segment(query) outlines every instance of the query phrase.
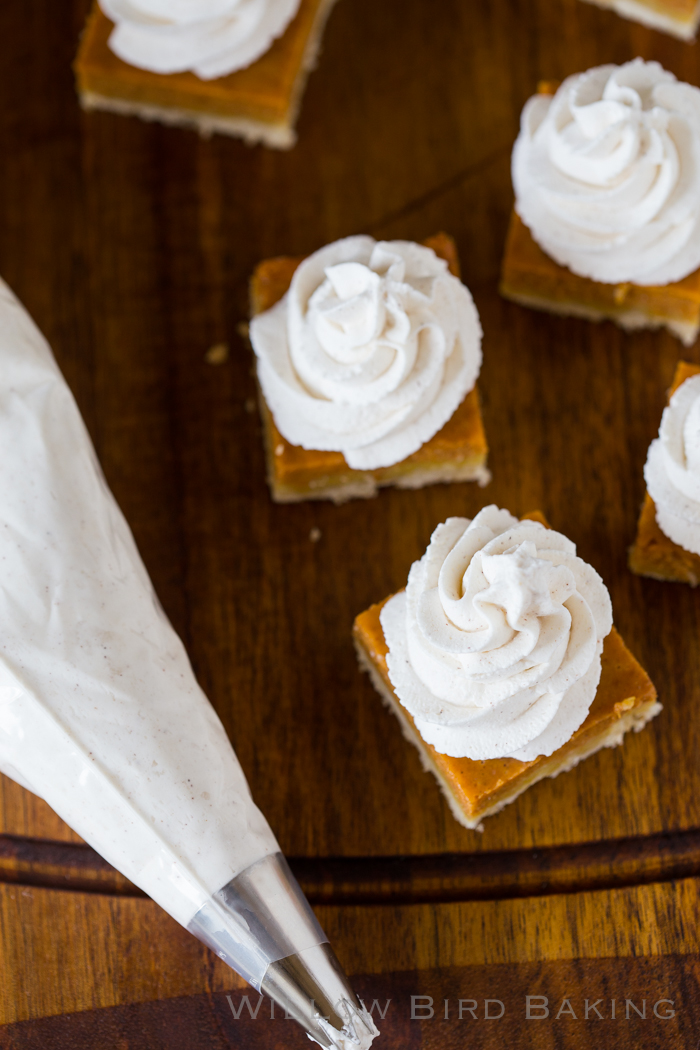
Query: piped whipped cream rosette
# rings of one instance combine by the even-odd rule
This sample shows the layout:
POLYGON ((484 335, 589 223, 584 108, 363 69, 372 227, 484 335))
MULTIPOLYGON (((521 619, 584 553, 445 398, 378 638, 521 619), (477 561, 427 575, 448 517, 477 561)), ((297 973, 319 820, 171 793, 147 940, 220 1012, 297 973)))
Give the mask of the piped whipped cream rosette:
POLYGON ((352 469, 370 470, 392 465, 408 457, 441 429, 476 382, 481 363, 481 328, 476 308, 468 289, 448 271, 447 264, 429 248, 403 241, 379 242, 367 236, 353 236, 328 245, 307 258, 296 270, 287 294, 271 309, 253 319, 250 329, 262 392, 280 433, 292 444, 308 449, 340 451, 352 469))
POLYGON ((521 521, 492 505, 483 509, 473 520, 452 517, 436 528, 424 557, 412 565, 406 591, 394 596, 381 611, 381 623, 389 649, 387 663, 390 680, 403 706, 409 711, 422 738, 443 755, 479 760, 509 757, 527 761, 551 754, 565 743, 586 718, 600 679, 603 640, 612 628, 612 607, 607 589, 596 571, 576 555, 575 544, 559 533, 533 521, 521 521))
POLYGON ((692 553, 700 554, 700 375, 689 378, 677 389, 663 413, 658 437, 650 446, 644 472, 648 491, 655 504, 657 522, 662 531, 675 543, 692 553))
POLYGON ((269 50, 274 39, 281 35, 298 10, 300 0, 99 0, 102 11, 117 24, 109 40, 110 49, 124 61, 136 67, 163 74, 191 71, 204 80, 217 78, 249 65, 269 50))
POLYGON ((577 274, 604 283, 633 282, 640 285, 663 285, 680 280, 700 267, 700 89, 679 81, 657 63, 638 59, 620 66, 606 65, 567 78, 553 97, 541 94, 530 99, 523 110, 520 134, 513 150, 512 167, 517 212, 548 256, 577 274))

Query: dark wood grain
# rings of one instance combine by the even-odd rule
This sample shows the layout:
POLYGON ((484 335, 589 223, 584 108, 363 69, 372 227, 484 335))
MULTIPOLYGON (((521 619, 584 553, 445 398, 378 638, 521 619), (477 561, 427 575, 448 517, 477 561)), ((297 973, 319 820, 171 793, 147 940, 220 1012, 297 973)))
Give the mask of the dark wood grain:
MULTIPOLYGON (((700 86, 700 52, 575 0, 441 0, 342 0, 329 22, 321 61, 306 90, 297 149, 285 154, 78 109, 70 67, 90 0, 8 0, 0 6, 0 270, 46 333, 85 417, 110 483, 131 524, 156 588, 232 738, 251 784, 343 961, 366 997, 394 1000, 386 1021, 386 1046, 562 1048, 694 1047, 700 1023, 697 942, 700 913, 700 727, 700 593, 631 576, 625 565, 644 488, 641 470, 681 348, 672 337, 548 317, 502 301, 495 290, 512 196, 508 162, 522 106, 540 79, 558 79, 598 63, 646 56, 700 86), (528 792, 476 835, 459 827, 355 663, 349 634, 355 614, 401 586, 437 522, 494 501, 519 514, 539 506, 601 572, 612 592, 616 624, 658 687, 665 711, 643 734, 528 792), (368 503, 279 507, 268 500, 250 352, 242 336, 249 274, 262 257, 305 254, 334 238, 357 232, 421 240, 439 228, 453 234, 483 321, 485 361, 480 382, 494 481, 485 491, 466 485, 387 493, 368 503), (504 1000, 504 1020, 411 1022, 407 1012, 411 994, 504 1000), (673 998, 675 1019, 584 1020, 581 1001, 673 998), (525 994, 571 999, 578 1016, 531 1023, 523 1019, 525 994), (229 359, 215 367, 204 358, 212 344, 229 344, 229 359)), ((287 1021, 234 1023, 225 995, 239 1002, 243 981, 94 854, 44 803, 4 778, 0 790, 0 1046, 9 1050, 186 1047, 287 1048, 307 1042, 287 1021)), ((681 356, 700 363, 697 346, 681 356)))
MULTIPOLYGON (((429 971, 356 976, 353 983, 366 1004, 373 1007, 385 1045, 406 1050, 463 1050, 465 1045, 483 1050, 498 1050, 506 1044, 522 1050, 550 1050, 604 1045, 607 1050, 655 1050, 693 1046, 700 1015, 700 959, 673 956, 662 959, 641 959, 515 963, 508 966, 448 967, 429 971)), ((167 1050, 176 1031, 178 1050, 229 1050, 302 1050, 308 1044, 302 1031, 271 1006, 269 1001, 247 993, 253 1017, 239 991, 195 995, 156 1002, 131 1004, 10 1025, 0 1035, 2 1050, 92 1050, 96 1046, 115 1046, 122 1050, 167 1050)))
MULTIPOLYGON (((442 3, 439 15, 425 2, 340 3, 329 23, 321 66, 310 80, 295 151, 281 154, 102 114, 80 114, 68 68, 87 3, 56 5, 36 0, 30 11, 15 1, 2 6, 0 24, 7 55, 0 71, 0 269, 49 337, 86 418, 110 483, 126 513, 165 607, 189 648, 197 673, 230 734, 257 798, 287 851, 298 856, 379 856, 524 848, 675 831, 700 825, 697 704, 700 697, 699 597, 686 588, 633 578, 625 565, 643 489, 641 469, 680 349, 673 337, 543 316, 501 301, 495 288, 510 203, 509 154, 522 105, 539 79, 638 54, 656 58, 689 82, 700 83, 698 51, 574 0, 495 0, 488 4, 442 3), (617 625, 658 686, 665 712, 645 732, 554 782, 539 784, 487 825, 483 837, 459 828, 354 662, 349 631, 355 613, 401 586, 437 522, 454 513, 472 514, 489 500, 521 513, 539 505, 602 574, 611 589, 617 625), (424 237, 440 227, 453 233, 483 320, 485 360, 480 383, 494 479, 485 492, 469 484, 386 494, 360 505, 274 507, 267 495, 250 355, 237 329, 247 312, 247 280, 255 262, 267 255, 304 253, 335 237, 362 230, 384 237, 424 237), (217 367, 204 361, 208 347, 223 340, 232 347, 228 362, 217 367)), ((70 841, 75 837, 40 803, 5 781, 0 801, 1 831, 70 841)))
MULTIPOLYGON (((696 1002, 697 880, 698 869, 700 645, 700 593, 631 576, 625 563, 644 489, 641 470, 681 348, 671 336, 548 317, 504 302, 497 294, 499 264, 512 198, 508 161, 522 106, 539 80, 642 54, 700 86, 700 52, 575 0, 442 0, 343 0, 329 22, 320 67, 308 83, 296 150, 283 154, 78 109, 70 69, 89 0, 0 4, 0 270, 47 335, 85 416, 110 484, 129 521, 160 596, 237 750, 257 800, 291 856, 344 962, 358 974, 415 972, 417 992, 424 974, 472 965, 512 967, 503 988, 524 989, 521 965, 547 962, 553 995, 586 987, 592 971, 556 968, 566 959, 627 960, 605 985, 642 989, 638 957, 664 960, 689 1002, 696 1002), (520 514, 539 506, 603 575, 611 590, 617 626, 660 690, 664 712, 647 730, 553 782, 539 784, 476 834, 459 827, 355 663, 349 631, 356 613, 401 586, 437 522, 452 514, 472 514, 489 501, 520 514), (367 504, 274 506, 268 496, 250 353, 242 336, 249 274, 260 258, 302 254, 352 232, 421 240, 439 228, 452 232, 484 326, 484 368, 479 382, 494 480, 486 491, 467 484, 384 494, 367 504), (216 367, 204 359, 209 346, 229 343, 229 360, 216 367)), ((3 877, 21 881, 0 886, 1 1021, 7 1023, 166 998, 209 995, 241 986, 236 977, 89 852, 43 802, 4 779, 0 793, 0 833, 16 837, 0 859, 3 877), (26 886, 27 880, 74 888, 72 893, 26 886)), ((587 1032, 524 1028, 511 1036, 518 1046, 584 1046, 587 1032)), ((50 1045, 56 1028, 0 1032, 0 1046, 50 1045)), ((646 1045, 687 1045, 686 1028, 644 1030, 646 1045)), ((438 1029, 425 1027, 421 1045, 439 1045, 438 1029)), ((111 1044, 132 1047, 130 1033, 117 1030, 111 1044)), ((681 356, 700 363, 697 346, 681 356)))
MULTIPOLYGON (((531 1046, 517 1038, 520 1029, 514 1028, 512 1042, 507 1037, 518 1012, 522 1015, 522 994, 570 996, 578 1008, 582 998, 668 998, 677 1001, 683 1034, 700 1021, 697 991, 698 962, 696 929, 700 914, 699 880, 523 900, 406 906, 318 908, 318 914, 348 972, 369 975, 357 986, 372 998, 400 997, 404 1008, 406 994, 428 994, 438 999, 470 996, 469 988, 479 988, 478 999, 487 996, 509 1003, 508 1023, 499 1027, 503 1046, 531 1046)), ((181 997, 228 992, 238 1005, 244 982, 150 901, 0 885, 1 956, 3 980, 0 984, 0 1047, 12 1047, 23 1032, 1 1027, 29 1020, 181 997)), ((551 1043, 536 1035, 534 1045, 572 1049, 593 1045, 616 1046, 581 1021, 573 1033, 549 1028, 551 1043)), ((60 1050, 85 1045, 80 1017, 71 1024, 39 1027, 46 1037, 53 1032, 66 1033, 43 1045, 60 1050)), ((679 1039, 679 1029, 671 1025, 666 1046, 694 1050, 694 1044, 679 1039)), ((647 1023, 638 1045, 657 1046, 651 1039, 661 1026, 647 1023)), ((210 1020, 200 1013, 203 1022, 196 1048, 207 1048, 210 1020)), ((437 1030, 428 1045, 441 1045, 448 1032, 437 1030)), ((179 1046, 177 1024, 173 1022, 170 1046, 179 1046)), ((123 1046, 117 1039, 94 1042, 93 1046, 123 1046)), ((223 1028, 232 1046, 241 1046, 232 1030, 223 1028)), ((385 1039, 386 1047, 405 1046, 401 1039, 385 1039)), ((178 1004, 172 1004, 170 1017, 177 1018, 178 1004)), ((167 1002, 158 1013, 168 1018, 167 1002)), ((289 1025, 289 1046, 296 1037, 289 1025)))
MULTIPOLYGON (((503 899, 645 884, 700 876, 700 834, 699 830, 529 850, 506 850, 490 852, 383 857, 287 858, 310 903, 317 905, 412 903, 503 899)), ((0 882, 143 898, 143 893, 85 844, 57 842, 20 836, 0 836, 0 882)))

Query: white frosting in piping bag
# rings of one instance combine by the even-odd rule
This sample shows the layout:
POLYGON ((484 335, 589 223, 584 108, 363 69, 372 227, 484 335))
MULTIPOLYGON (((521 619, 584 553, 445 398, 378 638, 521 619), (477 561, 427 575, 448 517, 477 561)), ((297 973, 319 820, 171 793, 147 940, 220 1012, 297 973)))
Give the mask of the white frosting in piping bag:
POLYGON ((275 38, 282 34, 298 9, 300 0, 100 0, 101 9, 117 24, 109 39, 109 47, 124 61, 134 66, 163 74, 191 71, 204 80, 220 77, 251 64, 267 51, 275 38))
POLYGON ((162 611, 126 523, 106 485, 78 409, 45 341, 7 287, 0 281, 0 562, 0 769, 48 801, 54 810, 99 852, 185 926, 213 892, 257 860, 279 850, 273 833, 253 802, 245 778, 220 721, 195 680, 183 646, 162 611))
POLYGON ((575 545, 564 536, 533 521, 521 521, 492 505, 485 508, 472 520, 452 517, 436 528, 424 557, 412 566, 406 591, 393 597, 382 610, 381 622, 389 649, 386 665, 397 696, 413 717, 420 735, 441 754, 481 760, 508 756, 525 761, 550 754, 566 742, 585 719, 600 681, 602 642, 613 626, 609 592, 594 569, 577 556, 575 545))
POLYGON ((538 95, 529 100, 522 113, 521 130, 513 152, 512 169, 517 211, 536 241, 553 259, 579 275, 605 283, 632 282, 642 285, 662 285, 679 280, 700 267, 700 89, 676 80, 657 63, 637 59, 621 66, 607 65, 567 78, 554 96, 538 95))
POLYGON ((692 553, 700 554, 700 374, 689 378, 676 390, 663 414, 658 438, 654 440, 650 446, 644 472, 647 488, 656 506, 656 520, 663 532, 675 543, 692 553))
POLYGON ((431 249, 407 241, 377 242, 365 235, 337 241, 310 256, 297 268, 286 296, 271 309, 253 319, 250 330, 263 394, 281 434, 293 444, 308 449, 341 451, 351 469, 370 470, 398 463, 419 448, 444 426, 476 381, 481 363, 481 327, 470 293, 431 249))

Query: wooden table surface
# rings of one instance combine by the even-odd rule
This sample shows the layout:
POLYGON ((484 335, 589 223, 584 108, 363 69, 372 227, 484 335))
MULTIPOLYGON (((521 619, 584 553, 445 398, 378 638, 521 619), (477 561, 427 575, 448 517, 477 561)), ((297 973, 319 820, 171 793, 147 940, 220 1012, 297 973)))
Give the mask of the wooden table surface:
MULTIPOLYGON (((0 7, 0 271, 47 336, 85 417, 110 485, 128 519, 164 607, 187 646, 200 681, 226 726, 254 792, 359 989, 388 1007, 383 1045, 407 1047, 696 1047, 700 1032, 700 959, 696 933, 700 909, 700 593, 635 577, 625 567, 643 491, 642 468, 678 357, 700 363, 700 352, 663 333, 625 334, 612 325, 549 317, 502 301, 496 290, 511 197, 509 160, 522 106, 539 81, 642 55, 700 86, 700 50, 575 0, 341 0, 328 25, 322 57, 305 93, 297 148, 286 154, 103 114, 81 113, 70 68, 89 0, 6 0, 0 7), (659 689, 664 711, 646 730, 556 780, 538 784, 477 833, 460 828, 356 663, 349 633, 355 613, 401 586, 436 524, 451 514, 472 515, 488 501, 521 513, 539 507, 601 573, 611 591, 616 625, 659 689), (276 506, 268 498, 251 357, 243 332, 250 270, 264 256, 305 253, 348 233, 420 240, 441 229, 453 234, 485 328, 480 388, 494 481, 484 491, 471 484, 385 492, 370 502, 276 506), (432 996, 434 1017, 410 1020, 410 995, 432 996), (526 1020, 525 995, 548 997, 550 1017, 526 1020), (205 354, 219 342, 231 348, 227 362, 211 365, 205 354), (484 1018, 484 998, 504 1003, 500 1022, 484 1018), (458 1017, 458 999, 477 999, 476 1013, 458 1017)), ((256 1021, 233 1018, 226 993, 238 1009, 242 982, 94 854, 39 800, 5 779, 0 787, 0 1048, 303 1047, 304 1036, 262 1007, 256 1021)))

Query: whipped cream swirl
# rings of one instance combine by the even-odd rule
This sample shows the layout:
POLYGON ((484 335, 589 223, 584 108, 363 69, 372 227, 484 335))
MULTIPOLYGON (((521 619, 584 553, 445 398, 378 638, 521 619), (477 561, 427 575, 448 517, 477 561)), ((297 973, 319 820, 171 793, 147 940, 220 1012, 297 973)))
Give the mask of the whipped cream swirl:
POLYGON ((567 78, 554 96, 538 95, 529 100, 522 113, 521 130, 513 152, 512 169, 517 211, 536 241, 554 260, 579 275, 605 283, 632 282, 642 285, 662 285, 679 280, 700 267, 700 89, 678 81, 657 63, 637 59, 621 66, 606 65, 567 78))
POLYGON ((117 24, 109 39, 110 49, 124 61, 136 67, 163 74, 191 71, 204 80, 217 78, 249 65, 267 51, 275 38, 281 35, 298 10, 300 0, 99 0, 104 13, 117 24))
POLYGON ((473 519, 451 518, 436 528, 424 557, 412 566, 406 591, 393 597, 382 610, 381 621, 389 649, 387 660, 390 679, 402 704, 409 710, 423 739, 443 754, 479 760, 510 757, 529 762, 562 746, 585 719, 599 684, 603 640, 612 628, 612 610, 608 591, 595 570, 576 555, 575 545, 564 536, 534 521, 521 521, 491 504, 473 519))
POLYGON ((351 469, 369 470, 391 465, 405 459, 442 428, 474 385, 481 365, 481 329, 475 305, 467 288, 448 271, 447 264, 428 248, 407 241, 377 242, 369 236, 354 236, 336 242, 311 255, 297 268, 286 296, 271 309, 252 320, 251 338, 258 361, 258 375, 262 390, 280 433, 291 443, 307 449, 341 451, 351 469))
POLYGON ((689 378, 676 390, 662 416, 659 436, 650 446, 644 472, 647 489, 656 506, 656 520, 662 531, 675 543, 692 553, 700 554, 700 374, 689 378))

